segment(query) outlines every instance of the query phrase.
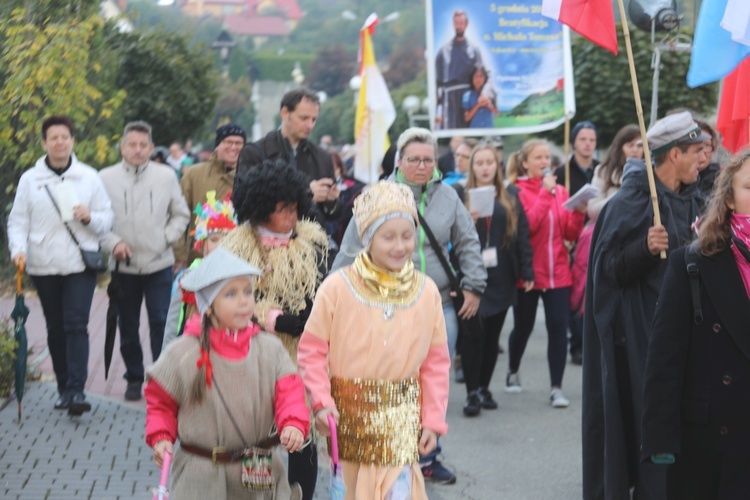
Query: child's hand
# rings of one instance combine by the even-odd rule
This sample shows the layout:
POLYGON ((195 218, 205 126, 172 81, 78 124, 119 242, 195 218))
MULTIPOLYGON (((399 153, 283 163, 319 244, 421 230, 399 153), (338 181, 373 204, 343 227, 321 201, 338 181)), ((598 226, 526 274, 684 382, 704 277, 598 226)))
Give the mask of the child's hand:
POLYGON ((434 431, 424 428, 423 428, 421 436, 419 440, 418 447, 419 454, 424 456, 430 453, 436 448, 437 444, 437 435, 434 431))
POLYGON ((317 411, 315 418, 315 424, 316 428, 321 435, 328 438, 331 434, 328 419, 328 415, 332 414, 336 423, 338 424, 339 418, 339 414, 335 407, 325 407, 317 411))
POLYGON ((171 455, 173 452, 173 445, 170 441, 166 440, 160 440, 155 444, 153 448, 154 454, 154 460, 158 468, 162 468, 164 454, 167 450, 171 455))
POLYGON ((304 441, 304 435, 299 429, 293 426, 288 426, 283 428, 279 438, 282 445, 290 453, 298 451, 301 448, 304 441))

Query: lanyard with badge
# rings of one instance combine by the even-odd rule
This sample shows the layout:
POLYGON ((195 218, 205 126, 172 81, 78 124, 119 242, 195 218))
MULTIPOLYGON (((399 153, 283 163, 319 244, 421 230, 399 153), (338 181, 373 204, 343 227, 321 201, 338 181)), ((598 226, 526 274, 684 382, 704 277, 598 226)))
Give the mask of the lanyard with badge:
POLYGON ((486 269, 494 268, 498 265, 497 248, 493 246, 490 246, 490 235, 491 221, 492 217, 490 216, 484 218, 485 222, 486 232, 486 238, 484 247, 482 251, 482 257, 483 263, 486 269))

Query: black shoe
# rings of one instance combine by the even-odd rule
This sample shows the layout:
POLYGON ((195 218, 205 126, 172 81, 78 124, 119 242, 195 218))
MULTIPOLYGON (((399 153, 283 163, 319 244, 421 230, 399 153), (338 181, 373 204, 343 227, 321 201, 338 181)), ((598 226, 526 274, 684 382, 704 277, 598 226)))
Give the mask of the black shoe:
POLYGON ((138 381, 132 381, 128 382, 126 391, 124 396, 126 400, 131 401, 137 401, 141 399, 142 395, 141 388, 142 390, 142 382, 138 381))
POLYGON ((571 363, 575 365, 581 366, 582 364, 582 351, 579 349, 571 353, 571 363))
POLYGON ((480 397, 477 392, 472 392, 467 398, 465 404, 463 408, 463 412, 465 416, 471 417, 479 415, 481 410, 481 401, 480 397))
POLYGON ((54 409, 59 410, 64 410, 69 408, 70 404, 71 397, 70 393, 64 392, 66 393, 61 394, 54 404, 54 409))
POLYGON ((70 399, 70 405, 68 409, 68 414, 71 416, 81 416, 84 412, 88 412, 91 410, 91 406, 89 402, 87 402, 83 393, 74 393, 70 399))
POLYGON ((488 409, 493 410, 498 408, 498 403, 494 400, 491 392, 485 388, 480 388, 478 392, 479 397, 481 402, 481 407, 484 409, 488 409))
POLYGON ((498 344, 498 355, 503 354, 505 351, 502 345, 498 344))

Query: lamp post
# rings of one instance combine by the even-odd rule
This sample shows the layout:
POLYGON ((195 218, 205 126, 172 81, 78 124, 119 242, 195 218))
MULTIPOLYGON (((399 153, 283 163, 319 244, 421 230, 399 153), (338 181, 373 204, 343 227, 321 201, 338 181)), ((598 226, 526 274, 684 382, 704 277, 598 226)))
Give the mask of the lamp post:
POLYGON ((414 95, 407 95, 402 102, 402 108, 407 114, 409 122, 409 127, 414 127, 418 121, 425 121, 429 127, 430 117, 428 113, 429 109, 429 98, 426 97, 420 101, 420 98, 414 95))

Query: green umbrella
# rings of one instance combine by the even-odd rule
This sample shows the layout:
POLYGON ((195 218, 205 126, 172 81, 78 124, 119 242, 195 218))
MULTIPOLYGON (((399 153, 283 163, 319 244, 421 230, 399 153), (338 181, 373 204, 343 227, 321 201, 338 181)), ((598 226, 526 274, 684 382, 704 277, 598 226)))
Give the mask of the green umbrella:
POLYGON ((25 324, 30 311, 26 305, 21 286, 25 263, 21 261, 16 274, 16 280, 17 290, 15 306, 11 313, 11 318, 15 321, 14 335, 16 342, 15 356, 14 363, 16 396, 18 404, 18 418, 20 423, 22 411, 22 404, 27 368, 28 345, 25 324))

